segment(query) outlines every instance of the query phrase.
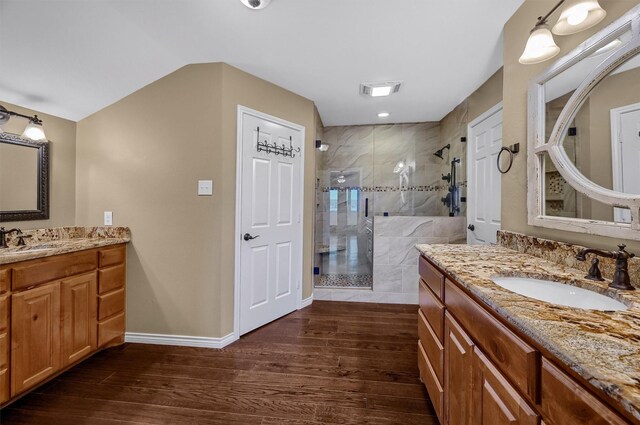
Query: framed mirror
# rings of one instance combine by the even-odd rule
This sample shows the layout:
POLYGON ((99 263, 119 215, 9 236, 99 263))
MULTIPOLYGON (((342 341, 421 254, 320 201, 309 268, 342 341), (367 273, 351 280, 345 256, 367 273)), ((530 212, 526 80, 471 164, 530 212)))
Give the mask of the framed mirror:
POLYGON ((49 219, 49 141, 36 141, 22 138, 16 135, 5 133, 0 133, 0 222, 49 219))
POLYGON ((629 239, 640 240, 640 6, 636 6, 622 17, 593 36, 555 63, 531 83, 529 90, 528 135, 528 216, 530 225, 629 239))

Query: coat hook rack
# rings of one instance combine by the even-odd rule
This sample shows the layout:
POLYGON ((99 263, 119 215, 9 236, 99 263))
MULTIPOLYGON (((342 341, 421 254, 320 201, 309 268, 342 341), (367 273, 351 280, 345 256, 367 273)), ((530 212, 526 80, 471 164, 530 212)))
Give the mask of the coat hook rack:
POLYGON ((260 129, 261 128, 257 127, 257 147, 256 145, 257 152, 265 152, 269 154, 272 153, 277 156, 281 155, 287 157, 295 158, 297 153, 301 151, 301 147, 294 148, 292 144, 292 136, 290 136, 290 143, 288 148, 284 143, 279 146, 275 143, 269 144, 267 140, 260 141, 260 129))

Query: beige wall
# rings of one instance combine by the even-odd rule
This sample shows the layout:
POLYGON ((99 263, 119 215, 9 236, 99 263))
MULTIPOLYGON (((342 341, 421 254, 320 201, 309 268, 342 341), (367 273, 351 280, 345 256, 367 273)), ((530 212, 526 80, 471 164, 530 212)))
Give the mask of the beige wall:
POLYGON ((306 126, 304 256, 304 297, 311 294, 312 222, 314 165, 314 107, 313 102, 224 64, 200 64, 186 66, 79 122, 77 144, 77 225, 101 224, 103 211, 114 211, 114 225, 127 225, 133 230, 128 259, 127 331, 135 332, 214 337, 224 336, 233 331, 235 211, 236 109, 239 104, 306 126), (198 179, 213 179, 213 197, 196 197, 198 179))
POLYGON ((503 68, 501 68, 492 75, 492 76, 467 98, 468 106, 468 121, 471 122, 479 116, 493 107, 503 100, 503 81, 504 75, 503 68))
MULTIPOLYGON (((21 222, 6 222, 0 223, 4 227, 18 227, 24 229, 31 229, 74 225, 75 217, 75 187, 76 175, 75 171, 76 153, 76 123, 68 120, 0 101, 1 105, 10 110, 27 115, 37 114, 43 121, 45 132, 50 144, 50 220, 25 221, 21 222)), ((2 126, 3 131, 16 134, 21 134, 28 123, 25 119, 14 117, 9 122, 2 126)))
MULTIPOLYGON (((497 71, 475 91, 443 118, 440 122, 440 130, 441 146, 451 144, 451 151, 447 154, 449 158, 462 158, 462 162, 459 168, 458 181, 465 184, 467 180, 467 165, 466 160, 467 144, 460 141, 462 137, 466 137, 468 124, 482 114, 499 103, 503 100, 503 68, 497 71)), ((440 215, 448 215, 448 208, 439 202, 440 215)), ((460 215, 466 215, 466 203, 460 203, 460 215)), ((448 164, 444 164, 443 174, 447 173, 449 168, 448 164)), ((463 189, 462 197, 466 195, 463 189)))
MULTIPOLYGON (((523 154, 516 155, 512 170, 502 178, 502 225, 503 229, 566 242, 605 248, 614 248, 618 240, 605 237, 598 237, 584 234, 530 226, 527 223, 527 204, 526 200, 527 176, 526 146, 527 142, 527 93, 530 80, 542 72, 554 62, 550 61, 535 65, 522 65, 517 63, 526 43, 530 29, 535 23, 537 17, 549 10, 557 3, 553 0, 527 0, 504 26, 504 116, 503 139, 505 145, 520 143, 523 154)), ((639 3, 639 0, 601 0, 600 4, 607 10, 607 16, 604 21, 593 28, 572 36, 560 37, 556 36, 556 41, 561 49, 560 55, 566 54, 580 43, 639 3)), ((636 241, 625 241, 632 251, 640 252, 640 243, 636 241)))
POLYGON ((98 225, 102 223, 104 211, 113 211, 114 225, 130 226, 133 242, 129 245, 128 262, 127 331, 134 332, 204 336, 213 337, 220 336, 220 279, 223 206, 234 201, 223 198, 221 187, 223 173, 220 164, 223 141, 221 137, 221 88, 222 68, 220 64, 187 66, 149 85, 78 123, 77 152, 77 211, 76 220, 78 225, 98 225), (196 197, 198 179, 214 179, 214 197, 196 197))

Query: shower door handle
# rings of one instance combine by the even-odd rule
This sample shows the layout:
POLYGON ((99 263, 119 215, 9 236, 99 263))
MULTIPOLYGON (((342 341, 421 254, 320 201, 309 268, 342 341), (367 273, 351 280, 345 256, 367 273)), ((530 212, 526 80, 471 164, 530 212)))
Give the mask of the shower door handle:
POLYGON ((365 198, 365 218, 369 217, 368 216, 369 208, 369 199, 367 198, 365 198))

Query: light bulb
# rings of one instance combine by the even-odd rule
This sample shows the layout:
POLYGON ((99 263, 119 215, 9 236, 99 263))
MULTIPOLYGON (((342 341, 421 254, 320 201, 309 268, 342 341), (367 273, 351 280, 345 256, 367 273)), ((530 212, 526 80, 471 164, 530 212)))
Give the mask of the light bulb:
POLYGON ((567 11, 567 23, 572 26, 578 25, 585 21, 588 16, 589 11, 583 7, 576 6, 571 10, 567 11))
POLYGON ((599 5, 598 0, 566 0, 565 5, 557 22, 552 29, 553 33, 559 35, 568 35, 577 33, 581 31, 592 27, 602 21, 606 15, 606 11, 599 5))
POLYGON ((560 52, 560 48, 556 45, 548 25, 540 24, 535 27, 531 32, 524 51, 519 60, 520 63, 525 64, 535 64, 549 59, 555 56, 560 52))
POLYGON ((42 124, 38 122, 31 120, 23 132, 22 136, 36 141, 43 140, 46 138, 43 128, 42 124))

